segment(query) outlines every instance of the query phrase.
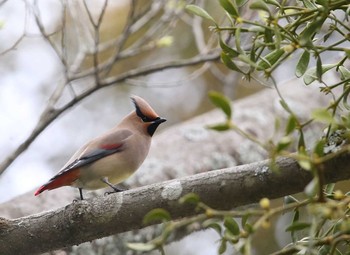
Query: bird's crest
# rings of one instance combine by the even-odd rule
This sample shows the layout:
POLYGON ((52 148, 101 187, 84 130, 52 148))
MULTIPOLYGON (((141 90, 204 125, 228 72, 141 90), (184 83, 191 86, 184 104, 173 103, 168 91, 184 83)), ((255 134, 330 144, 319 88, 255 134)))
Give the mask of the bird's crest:
POLYGON ((132 96, 131 98, 135 106, 136 110, 136 114, 145 122, 151 122, 155 120, 160 117, 156 114, 156 113, 152 108, 145 100, 138 96, 132 96))

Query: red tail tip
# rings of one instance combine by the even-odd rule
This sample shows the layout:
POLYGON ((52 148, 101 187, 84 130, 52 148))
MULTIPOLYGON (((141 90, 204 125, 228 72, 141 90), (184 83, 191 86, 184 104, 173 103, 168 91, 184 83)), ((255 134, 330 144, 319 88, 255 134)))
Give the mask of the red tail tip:
POLYGON ((36 196, 43 192, 46 188, 45 189, 45 185, 41 186, 34 194, 36 196))

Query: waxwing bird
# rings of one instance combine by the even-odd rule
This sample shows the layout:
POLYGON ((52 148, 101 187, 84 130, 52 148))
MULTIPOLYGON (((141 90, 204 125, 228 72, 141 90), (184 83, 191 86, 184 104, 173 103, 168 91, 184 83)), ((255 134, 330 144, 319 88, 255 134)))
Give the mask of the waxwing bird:
POLYGON ((166 120, 158 116, 148 103, 142 98, 134 95, 131 99, 135 105, 135 110, 126 116, 119 124, 109 131, 87 143, 77 151, 61 170, 45 184, 38 189, 35 193, 35 197, 46 190, 50 190, 65 186, 78 187, 81 200, 83 200, 82 188, 90 190, 103 188, 107 185, 111 187, 115 192, 122 191, 114 185, 123 181, 135 172, 145 159, 149 151, 152 137, 158 126, 166 120))

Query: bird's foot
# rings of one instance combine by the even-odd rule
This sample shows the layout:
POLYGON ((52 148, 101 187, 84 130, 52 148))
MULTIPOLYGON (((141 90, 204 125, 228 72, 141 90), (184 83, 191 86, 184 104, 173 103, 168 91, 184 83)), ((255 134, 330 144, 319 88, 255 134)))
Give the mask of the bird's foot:
POLYGON ((125 189, 122 189, 115 186, 111 183, 109 182, 107 177, 105 177, 100 180, 103 182, 113 189, 113 191, 105 192, 105 195, 108 195, 114 193, 125 191, 125 189))
POLYGON ((109 195, 115 193, 122 192, 128 189, 123 189, 113 186, 110 187, 114 190, 105 192, 105 195, 109 195))

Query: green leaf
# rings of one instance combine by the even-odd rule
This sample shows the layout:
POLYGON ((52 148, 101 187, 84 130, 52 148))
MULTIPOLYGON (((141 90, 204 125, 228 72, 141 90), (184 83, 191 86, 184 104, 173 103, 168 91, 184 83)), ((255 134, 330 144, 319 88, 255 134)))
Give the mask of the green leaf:
POLYGON ((348 220, 342 221, 344 220, 342 220, 338 221, 338 222, 334 224, 332 233, 335 234, 341 231, 345 231, 344 230, 344 222, 346 227, 347 224, 348 226, 345 228, 346 229, 349 231, 349 228, 350 226, 348 224, 350 223, 348 220))
POLYGON ((230 129, 231 128, 229 124, 230 123, 224 123, 220 124, 212 125, 207 126, 207 128, 217 131, 226 131, 230 129))
POLYGON ((316 76, 318 81, 321 81, 322 80, 322 76, 323 72, 322 71, 322 62, 320 56, 318 56, 316 60, 316 76))
POLYGON ((222 61, 225 65, 226 66, 230 69, 234 71, 236 71, 240 73, 242 73, 242 72, 231 59, 231 57, 229 57, 226 53, 222 52, 221 55, 221 59, 222 61))
POLYGON ((239 7, 243 5, 243 4, 247 2, 247 0, 234 0, 237 7, 238 5, 239 7))
MULTIPOLYGON (((321 247, 318 252, 319 255, 328 255, 332 253, 330 253, 331 247, 330 245, 324 245, 322 246, 321 247)), ((333 254, 341 255, 341 253, 335 253, 333 254)))
POLYGON ((205 220, 202 224, 203 227, 206 228, 211 228, 213 229, 221 236, 222 231, 221 226, 218 222, 218 219, 207 219, 209 220, 205 220))
POLYGON ((285 134, 288 135, 292 133, 296 128, 298 124, 297 120, 294 115, 291 115, 288 120, 286 127, 285 134))
POLYGON ((348 90, 348 86, 347 83, 344 87, 344 91, 342 97, 343 95, 343 99, 342 101, 343 105, 346 109, 350 111, 350 106, 348 102, 348 97, 350 93, 350 90, 348 90))
POLYGON ((336 183, 329 183, 331 184, 327 184, 325 187, 325 193, 328 194, 332 194, 334 190, 335 184, 336 183))
POLYGON ((244 228, 244 230, 248 232, 249 233, 253 233, 254 232, 254 228, 251 224, 247 223, 245 223, 244 228))
POLYGON ((298 148, 299 152, 305 148, 305 143, 304 136, 302 131, 300 131, 300 134, 298 144, 298 148))
POLYGON ((317 9, 317 7, 314 3, 313 1, 307 0, 302 0, 303 3, 306 8, 309 9, 313 10, 317 9))
POLYGON ((306 71, 309 64, 310 58, 310 54, 306 49, 301 56, 297 64, 296 69, 295 75, 299 78, 299 77, 303 76, 306 71))
POLYGON ((222 239, 220 244, 218 252, 220 254, 222 254, 226 251, 227 247, 227 243, 226 245, 227 241, 224 239, 222 239))
POLYGON ((279 102, 283 108, 284 109, 289 113, 292 114, 292 112, 288 105, 285 101, 281 99, 280 101, 279 99, 279 102))
POLYGON ((350 59, 350 49, 345 49, 344 51, 348 59, 349 57, 350 59))
MULTIPOLYGON (((305 158, 306 159, 300 159, 299 158, 298 163, 300 166, 301 167, 306 170, 311 170, 312 166, 311 161, 309 159, 305 158)), ((304 146, 300 146, 299 149, 298 153, 302 158, 306 156, 307 156, 307 154, 305 150, 305 147, 304 146)), ((302 133, 301 132, 300 137, 303 137, 302 133)))
POLYGON ((185 195, 179 199, 179 203, 182 204, 187 203, 197 205, 200 201, 200 199, 198 195, 194 193, 189 193, 185 195))
MULTIPOLYGON (((316 72, 316 67, 311 67, 313 68, 308 69, 304 75, 303 80, 306 85, 308 85, 312 83, 313 82, 318 79, 316 72)), ((323 74, 330 70, 336 66, 336 64, 324 64, 326 65, 322 65, 322 74, 323 74)))
POLYGON ((169 212, 161 208, 157 208, 152 210, 145 215, 143 219, 143 223, 144 225, 148 225, 155 222, 159 222, 170 221, 171 219, 169 212))
POLYGON ((281 57, 284 53, 285 51, 282 49, 276 49, 268 54, 264 57, 257 63, 258 67, 257 69, 260 70, 264 70, 273 66, 281 57))
POLYGON ((234 37, 235 41, 235 45, 237 50, 240 54, 244 54, 245 52, 246 51, 242 50, 241 45, 241 39, 242 39, 240 35, 241 33, 241 28, 242 27, 238 26, 235 31, 235 35, 234 37))
POLYGON ((334 123, 334 120, 332 115, 328 110, 324 109, 317 109, 313 111, 312 111, 311 115, 313 119, 319 122, 327 124, 331 124, 334 123))
POLYGON ((319 140, 316 144, 314 148, 314 152, 317 156, 321 157, 324 156, 324 152, 325 144, 326 144, 324 139, 320 139, 322 140, 319 140))
POLYGON ((328 6, 329 0, 316 0, 316 3, 323 6, 323 7, 327 7, 328 9, 328 6))
POLYGON ((270 13, 270 11, 267 4, 261 0, 256 0, 250 5, 250 9, 260 10, 265 11, 269 13, 270 13))
POLYGON ((277 6, 277 7, 281 7, 280 3, 278 1, 274 0, 265 0, 266 3, 269 4, 277 6))
POLYGON ((341 75, 341 80, 346 80, 350 78, 350 71, 346 68, 344 66, 340 66, 339 69, 339 71, 341 75))
POLYGON ((316 19, 312 22, 309 23, 304 30, 300 33, 299 38, 299 44, 303 47, 307 46, 310 47, 313 45, 312 42, 314 36, 321 28, 326 19, 327 15, 323 15, 316 17, 316 19))
POLYGON ((153 250, 157 248, 157 246, 155 244, 151 243, 128 243, 126 244, 128 248, 136 251, 148 252, 153 250))
POLYGON ((309 170, 307 171, 311 170, 312 166, 310 161, 308 160, 298 160, 298 164, 301 165, 299 166, 305 170, 309 170))
POLYGON ((220 4, 225 10, 226 11, 233 17, 235 18, 239 17, 239 15, 237 9, 232 3, 230 0, 219 0, 220 4))
POLYGON ((224 112, 227 118, 227 119, 231 119, 232 112, 230 99, 218 92, 214 91, 209 91, 208 95, 212 103, 219 108, 224 112))
POLYGON ((293 231, 297 231, 302 230, 306 228, 308 228, 312 225, 310 223, 304 222, 297 222, 299 221, 295 222, 288 226, 285 231, 288 232, 293 231))
POLYGON ((255 47, 255 44, 253 44, 250 50, 249 57, 250 55, 250 59, 252 62, 256 62, 256 56, 257 58, 256 51, 257 51, 255 47))
POLYGON ((240 231, 239 226, 235 220, 233 218, 229 217, 225 217, 224 224, 224 225, 229 233, 234 236, 239 235, 240 231))
POLYGON ((299 217, 300 215, 299 210, 296 209, 293 216, 292 223, 298 222, 299 221, 299 217))
POLYGON ((238 57, 240 60, 244 62, 253 67, 257 68, 257 64, 255 62, 251 61, 251 60, 248 56, 244 54, 240 54, 238 57))
POLYGON ((219 44, 220 42, 220 46, 223 51, 228 57, 233 58, 238 56, 240 54, 235 50, 233 49, 224 42, 220 36, 219 44))
POLYGON ((280 119, 276 117, 274 123, 274 133, 277 133, 279 131, 281 124, 281 123, 280 119))
POLYGON ((245 226, 246 225, 249 218, 250 217, 252 216, 250 214, 246 214, 242 217, 241 222, 241 227, 245 229, 244 225, 245 226))
POLYGON ((289 147, 289 146, 292 142, 292 140, 289 136, 285 136, 281 138, 278 143, 276 147, 276 151, 279 152, 289 147))
POLYGON ((257 33, 261 33, 265 32, 265 28, 264 28, 260 26, 255 25, 251 25, 248 27, 248 31, 250 32, 257 33))
MULTIPOLYGON (((273 40, 274 35, 272 31, 269 29, 264 29, 264 39, 266 44, 272 44, 274 39, 273 40)), ((269 46, 273 49, 274 49, 274 46, 269 46)))
MULTIPOLYGON (((293 216, 292 223, 292 224, 296 224, 294 223, 298 222, 299 218, 299 210, 296 209, 293 216)), ((295 234, 295 230, 290 231, 291 233, 291 237, 293 242, 297 241, 296 240, 295 234)))
POLYGON ((200 7, 195 5, 188 5, 184 8, 188 11, 198 16, 209 20, 215 23, 216 24, 215 20, 211 17, 209 13, 200 7))

